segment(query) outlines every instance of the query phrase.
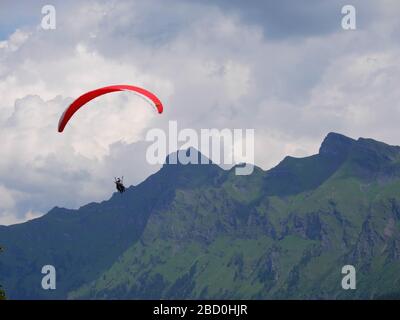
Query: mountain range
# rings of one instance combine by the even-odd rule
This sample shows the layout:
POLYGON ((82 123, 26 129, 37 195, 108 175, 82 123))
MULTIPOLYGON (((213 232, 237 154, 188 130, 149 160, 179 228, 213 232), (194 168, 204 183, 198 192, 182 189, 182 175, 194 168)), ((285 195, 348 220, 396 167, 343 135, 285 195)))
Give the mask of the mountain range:
MULTIPOLYGON (((168 159, 162 168, 138 185, 129 187, 123 195, 114 193, 110 199, 99 203, 90 203, 76 210, 55 207, 44 216, 21 224, 0 227, 0 243, 5 249, 0 258, 0 279, 9 299, 367 299, 400 298, 400 148, 370 139, 360 138, 356 140, 337 133, 329 133, 321 144, 318 154, 303 158, 286 157, 275 167, 266 171, 256 167, 250 176, 235 175, 235 167, 225 171, 215 164, 169 164, 168 159), (42 290, 42 265, 53 265, 57 272, 57 290, 42 290), (343 265, 353 265, 356 270, 357 289, 345 291, 341 285, 343 265)), ((182 152, 197 152, 191 149, 182 152)))

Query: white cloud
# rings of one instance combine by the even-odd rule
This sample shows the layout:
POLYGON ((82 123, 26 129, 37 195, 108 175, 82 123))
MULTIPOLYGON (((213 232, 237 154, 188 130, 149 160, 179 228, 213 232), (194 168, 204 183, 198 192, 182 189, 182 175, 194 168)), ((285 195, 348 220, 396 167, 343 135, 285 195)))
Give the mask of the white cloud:
POLYGON ((1 210, 12 209, 15 207, 15 200, 11 192, 12 191, 10 191, 2 185, 0 185, 0 208, 1 210))
POLYGON ((28 38, 29 37, 29 33, 24 32, 18 29, 9 37, 9 39, 5 41, 0 41, 0 49, 5 51, 8 52, 13 52, 17 50, 28 38))

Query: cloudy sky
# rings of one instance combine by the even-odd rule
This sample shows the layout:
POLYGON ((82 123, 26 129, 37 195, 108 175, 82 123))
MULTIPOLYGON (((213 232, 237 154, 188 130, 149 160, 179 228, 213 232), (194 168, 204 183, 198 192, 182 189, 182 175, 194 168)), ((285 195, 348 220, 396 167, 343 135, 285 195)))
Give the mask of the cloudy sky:
POLYGON ((392 144, 399 144, 400 92, 397 87, 400 82, 400 4, 398 0, 363 1, 269 0, 245 2, 238 0, 195 1, 171 0, 24 1, 0 0, 0 224, 12 224, 42 215, 54 206, 76 208, 88 202, 105 200, 113 193, 113 177, 124 174, 127 184, 137 184, 160 167, 147 165, 145 154, 148 144, 144 138, 150 128, 167 128, 168 120, 177 120, 179 128, 255 128, 255 164, 265 169, 273 167, 286 155, 301 157, 316 153, 321 142, 328 132, 333 131, 355 137, 370 137, 392 144), (62 134, 57 133, 58 118, 72 100, 84 92, 101 86, 124 83, 142 86, 156 93, 165 104, 165 112, 161 117, 134 95, 124 93, 105 96, 77 114, 62 134), (353 4, 357 11, 357 30, 343 30, 341 9, 344 4, 353 4), (56 7, 56 30, 41 29, 42 7, 47 3, 56 7))

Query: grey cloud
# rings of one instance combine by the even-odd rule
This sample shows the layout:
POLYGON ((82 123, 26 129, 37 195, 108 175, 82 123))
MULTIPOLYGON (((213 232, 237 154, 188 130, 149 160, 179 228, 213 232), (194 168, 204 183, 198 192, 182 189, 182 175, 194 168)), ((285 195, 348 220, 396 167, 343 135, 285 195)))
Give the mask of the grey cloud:
POLYGON ((222 10, 239 15, 245 23, 257 25, 262 27, 267 38, 277 40, 326 35, 340 31, 341 27, 341 8, 345 5, 351 4, 355 6, 358 11, 359 25, 361 28, 369 24, 374 14, 374 7, 376 10, 379 5, 376 1, 364 0, 332 0, 328 1, 314 0, 253 0, 249 1, 233 0, 210 0, 205 3, 219 6, 222 10))

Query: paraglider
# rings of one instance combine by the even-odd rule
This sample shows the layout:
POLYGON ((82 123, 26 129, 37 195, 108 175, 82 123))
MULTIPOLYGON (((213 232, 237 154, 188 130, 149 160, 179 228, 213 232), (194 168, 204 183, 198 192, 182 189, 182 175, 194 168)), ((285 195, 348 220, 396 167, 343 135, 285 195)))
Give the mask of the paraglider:
POLYGON ((123 184, 123 176, 120 180, 120 178, 114 178, 114 182, 116 185, 117 190, 122 194, 124 191, 125 193, 125 186, 123 184))
POLYGON ((102 95, 114 92, 123 91, 131 91, 143 97, 155 106, 155 107, 160 115, 163 111, 163 106, 160 100, 154 94, 147 90, 139 87, 128 85, 115 85, 104 87, 85 93, 72 102, 62 115, 59 121, 58 132, 62 133, 65 127, 76 111, 77 111, 87 103, 92 100, 102 95))
MULTIPOLYGON (((123 91, 130 91, 135 93, 143 97, 153 105, 160 114, 163 112, 163 106, 160 100, 154 94, 147 90, 139 87, 128 85, 114 85, 96 89, 85 93, 72 102, 64 112, 59 120, 58 128, 58 132, 62 132, 69 121, 75 113, 82 107, 90 101, 102 95, 114 92, 123 91)), ((122 179, 118 178, 113 178, 117 189, 121 194, 125 192, 125 187, 123 183, 123 176, 122 179)))

